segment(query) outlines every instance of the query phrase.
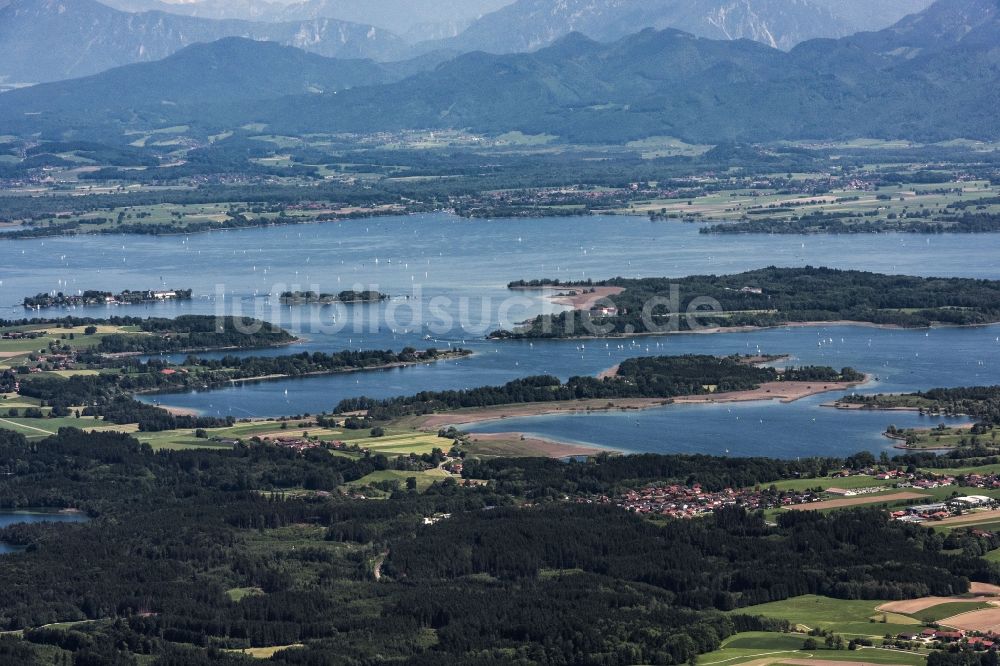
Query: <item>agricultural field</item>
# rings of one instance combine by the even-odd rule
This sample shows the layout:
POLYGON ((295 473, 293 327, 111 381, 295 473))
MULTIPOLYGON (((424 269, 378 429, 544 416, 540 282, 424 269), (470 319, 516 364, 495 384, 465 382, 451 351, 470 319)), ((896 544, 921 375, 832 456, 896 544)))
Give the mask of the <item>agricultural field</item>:
POLYGON ((942 625, 966 631, 995 632, 1000 630, 1000 607, 990 607, 978 610, 971 610, 967 612, 960 612, 952 616, 944 618, 940 621, 942 625))
MULTIPOLYGON (((89 431, 113 431, 133 434, 138 440, 151 446, 156 450, 171 450, 221 448, 230 448, 230 445, 217 440, 248 440, 254 437, 269 438, 308 438, 313 440, 340 441, 391 457, 414 454, 431 454, 435 448, 446 451, 451 447, 452 441, 434 434, 405 428, 386 428, 383 437, 372 437, 369 429, 325 428, 315 427, 311 420, 269 421, 250 421, 237 423, 231 427, 207 429, 205 438, 196 437, 194 431, 189 429, 154 432, 139 432, 135 424, 109 424, 98 418, 83 416, 49 418, 49 408, 40 408, 43 418, 24 418, 23 409, 37 406, 39 401, 14 394, 0 394, 0 427, 18 432, 30 439, 39 440, 56 433, 60 427, 71 427, 89 431), (20 416, 8 416, 11 409, 17 410, 20 416)), ((336 451, 338 455, 357 455, 347 451, 336 451)))
MULTIPOLYGON (((876 191, 840 190, 835 189, 820 195, 790 195, 768 190, 750 189, 723 190, 700 196, 682 199, 656 199, 633 203, 629 208, 612 211, 621 214, 654 214, 688 220, 721 222, 742 220, 747 218, 764 217, 770 220, 779 220, 819 213, 845 213, 871 222, 888 221, 891 215, 928 211, 932 214, 952 214, 956 211, 946 208, 951 203, 974 201, 978 199, 995 199, 1000 193, 1000 188, 985 180, 922 184, 904 184, 882 187, 876 191)), ((989 201, 975 211, 982 213, 1000 213, 1000 204, 989 201)), ((802 179, 810 178, 810 174, 792 174, 802 179)))
POLYGON ((789 510, 808 511, 818 511, 876 504, 897 504, 911 500, 922 500, 928 496, 922 493, 910 492, 891 492, 860 495, 852 497, 847 497, 806 504, 795 505, 788 507, 789 510))
POLYGON ((777 657, 785 654, 790 658, 805 655, 801 650, 805 636, 798 634, 784 634, 768 632, 742 632, 724 640, 721 649, 701 655, 698 660, 698 666, 708 666, 728 664, 737 664, 767 655, 777 657))
POLYGON ((405 487, 407 479, 412 477, 416 479, 417 491, 422 492, 436 482, 440 482, 448 478, 455 478, 447 472, 439 468, 436 468, 424 471, 407 471, 387 470, 374 472, 356 481, 346 484, 348 488, 361 488, 376 484, 388 482, 397 482, 401 488, 405 487))
MULTIPOLYGON (((209 439, 198 439, 191 430, 178 430, 153 433, 135 433, 139 440, 148 443, 156 449, 215 448, 229 446, 213 440, 250 439, 254 437, 269 438, 298 438, 307 437, 314 440, 340 441, 391 457, 402 455, 431 453, 435 448, 447 451, 451 446, 451 441, 429 433, 387 430, 384 437, 372 437, 368 430, 354 430, 343 428, 319 428, 308 425, 309 421, 289 421, 286 429, 281 428, 281 423, 270 421, 253 421, 237 424, 231 427, 205 430, 209 439)), ((348 451, 337 454, 353 455, 348 451)))
POLYGON ((226 650, 226 652, 247 656, 259 659, 271 659, 278 651, 304 647, 304 644, 292 644, 290 645, 254 648, 250 648, 231 650, 226 650))
POLYGON ((119 326, 103 325, 95 326, 96 332, 90 335, 86 334, 87 326, 78 326, 62 328, 55 325, 34 325, 29 325, 0 328, 0 334, 32 334, 38 336, 15 339, 0 339, 0 369, 16 367, 32 353, 44 352, 49 354, 50 346, 67 347, 74 350, 88 349, 98 345, 105 336, 113 334, 147 335, 133 326, 119 326))
POLYGON ((905 623, 899 618, 894 621, 883 622, 883 613, 875 609, 887 602, 874 600, 845 600, 813 595, 805 595, 785 600, 754 606, 749 609, 742 609, 736 612, 747 613, 785 620, 802 630, 821 629, 834 632, 847 638, 854 637, 867 637, 880 640, 888 633, 896 634, 913 631, 914 626, 921 624, 917 619, 908 619, 905 623))
POLYGON ((861 488, 890 487, 896 482, 891 480, 880 480, 872 476, 862 475, 856 475, 847 477, 802 478, 779 481, 767 485, 768 487, 773 486, 780 491, 801 490, 819 488, 826 490, 830 488, 837 488, 847 490, 856 490, 861 488))
POLYGON ((936 605, 910 614, 915 618, 925 623, 933 623, 938 622, 959 614, 994 607, 991 603, 983 601, 977 601, 971 600, 967 602, 948 602, 936 605))
POLYGON ((737 666, 741 664, 752 664, 756 666, 766 666, 784 664, 800 665, 813 662, 860 662, 880 664, 899 664, 919 666, 925 663, 925 656, 920 653, 874 648, 863 648, 855 651, 826 649, 822 646, 814 650, 803 651, 803 643, 810 637, 802 633, 787 634, 764 632, 742 632, 724 640, 721 649, 699 656, 697 666, 737 666))

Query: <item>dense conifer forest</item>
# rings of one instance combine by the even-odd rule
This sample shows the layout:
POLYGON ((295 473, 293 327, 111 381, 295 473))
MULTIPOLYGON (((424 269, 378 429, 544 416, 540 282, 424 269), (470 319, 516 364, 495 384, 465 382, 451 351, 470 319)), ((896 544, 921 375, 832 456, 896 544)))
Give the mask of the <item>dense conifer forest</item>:
POLYGON ((435 484, 423 493, 398 489, 385 501, 362 501, 337 492, 340 485, 391 465, 384 456, 343 457, 320 448, 302 453, 267 445, 240 445, 231 450, 153 451, 127 435, 66 430, 35 444, 0 430, 0 496, 5 507, 75 508, 91 516, 88 523, 15 525, 0 531, 0 540, 23 548, 0 558, 0 630, 26 630, 21 640, 0 640, 0 656, 28 665, 55 651, 76 664, 135 664, 141 655, 158 665, 244 663, 240 657, 220 650, 255 646, 302 645, 279 652, 272 660, 287 664, 470 664, 683 664, 738 630, 783 629, 781 622, 756 618, 753 605, 812 592, 845 599, 890 599, 965 592, 970 580, 998 582, 1000 571, 983 559, 942 552, 943 537, 923 527, 892 522, 879 510, 855 510, 830 514, 787 512, 771 527, 759 515, 730 507, 702 520, 645 519, 608 506, 565 502, 562 494, 572 485, 580 489, 653 479, 712 484, 773 480, 820 470, 846 461, 745 461, 694 456, 603 457, 589 462, 498 460, 469 465, 464 477, 486 481, 485 485, 435 484), (86 621, 69 627, 37 629, 46 623, 86 621))

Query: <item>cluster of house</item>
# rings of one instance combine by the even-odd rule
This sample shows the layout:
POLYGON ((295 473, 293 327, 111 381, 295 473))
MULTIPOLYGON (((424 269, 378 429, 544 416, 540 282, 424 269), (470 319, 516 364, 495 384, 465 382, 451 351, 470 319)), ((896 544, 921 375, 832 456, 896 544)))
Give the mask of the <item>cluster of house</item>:
POLYGON ((965 476, 963 480, 963 485, 970 487, 981 488, 1000 488, 1000 474, 977 474, 973 473, 965 476))
MULTIPOLYGON (((321 448, 335 450, 349 450, 363 455, 370 453, 369 449, 360 447, 356 444, 350 444, 343 441, 312 440, 305 437, 270 435, 259 435, 256 439, 262 442, 283 448, 289 449, 301 454, 309 450, 321 448)), ((218 438, 214 441, 233 446, 240 443, 240 440, 234 439, 218 438)), ((457 469, 461 470, 460 462, 457 469)))
POLYGON ((874 486, 870 487, 845 489, 834 487, 826 488, 827 493, 844 497, 853 497, 863 495, 874 494, 884 492, 887 488, 884 486, 874 486))
POLYGON ((993 633, 989 633, 984 636, 967 635, 965 631, 927 628, 918 633, 903 633, 896 636, 899 640, 928 643, 951 643, 964 642, 973 648, 987 650, 993 648, 999 637, 993 633))
POLYGON ((657 514, 679 518, 695 517, 707 514, 725 506, 739 505, 751 510, 775 508, 820 501, 820 494, 810 491, 796 491, 774 492, 747 489, 743 490, 726 489, 719 491, 705 491, 698 483, 691 486, 673 484, 669 485, 652 485, 636 490, 632 490, 617 498, 599 497, 595 502, 605 504, 613 504, 628 511, 643 514, 657 514))
POLYGON ((996 501, 992 498, 981 495, 971 495, 951 498, 945 501, 918 505, 913 505, 892 513, 893 518, 905 522, 920 523, 928 521, 942 520, 975 509, 985 509, 995 507, 996 501))
MULTIPOLYGON (((931 489, 956 485, 957 481, 956 477, 948 475, 939 475, 924 473, 912 473, 897 469, 887 470, 875 468, 867 468, 858 470, 844 470, 831 476, 835 478, 847 478, 859 476, 868 476, 880 481, 894 481, 897 488, 908 488, 931 489)), ((863 494, 863 489, 853 489, 849 491, 845 491, 845 495, 849 496, 851 492, 858 494, 863 494)))
MULTIPOLYGON (((282 437, 262 436, 261 440, 267 443, 294 451, 301 454, 309 450, 321 448, 334 448, 331 443, 299 437, 282 437)), ((337 442, 333 444, 339 444, 343 445, 343 442, 337 442)))
MULTIPOLYGON (((58 353, 54 354, 51 354, 45 357, 45 361, 52 366, 52 370, 68 370, 73 368, 76 361, 76 358, 75 354, 67 354, 58 353)), ((33 368, 32 371, 40 371, 40 368, 33 368)))
POLYGON ((3 332, 0 339, 8 340, 36 339, 47 334, 45 332, 33 331, 26 332, 18 331, 10 331, 8 332, 3 332))
POLYGON ((191 290, 125 290, 117 294, 109 292, 92 290, 87 290, 77 294, 38 294, 33 297, 25 297, 23 303, 24 307, 36 309, 59 306, 68 307, 103 304, 108 305, 124 305, 172 300, 189 300, 191 296, 191 290))

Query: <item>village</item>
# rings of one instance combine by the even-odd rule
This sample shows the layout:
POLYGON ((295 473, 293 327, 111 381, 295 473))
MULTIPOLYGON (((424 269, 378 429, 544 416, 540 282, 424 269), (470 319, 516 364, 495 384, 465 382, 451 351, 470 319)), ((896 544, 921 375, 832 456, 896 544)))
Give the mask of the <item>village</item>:
POLYGON ((161 302, 171 300, 191 300, 192 290, 186 290, 125 290, 117 294, 110 292, 94 290, 88 290, 82 291, 77 294, 66 294, 59 292, 53 294, 43 293, 23 298, 23 306, 28 309, 38 309, 54 307, 72 307, 101 305, 114 306, 161 302))
MULTIPOLYGON (((823 487, 818 478, 816 487, 800 489, 779 489, 773 486, 738 489, 727 488, 716 491, 705 490, 700 484, 654 484, 626 491, 616 498, 605 496, 581 499, 577 501, 614 505, 632 513, 661 515, 673 518, 693 518, 707 515, 725 506, 739 506, 751 511, 787 508, 811 504, 818 510, 835 507, 831 503, 862 505, 894 500, 894 490, 931 490, 953 486, 969 488, 1000 488, 1000 474, 972 474, 960 477, 896 470, 870 469, 861 470, 843 470, 831 476, 832 482, 823 487), (872 478, 872 486, 858 486, 856 482, 842 485, 858 487, 842 488, 836 486, 836 479, 866 477, 872 478), (878 481, 893 483, 879 485, 878 481)), ((890 514, 893 519, 913 523, 942 520, 964 515, 971 511, 984 511, 997 508, 998 502, 994 498, 983 495, 959 495, 956 490, 955 496, 945 500, 901 507, 890 514)), ((912 501, 919 496, 898 494, 900 499, 912 501)))

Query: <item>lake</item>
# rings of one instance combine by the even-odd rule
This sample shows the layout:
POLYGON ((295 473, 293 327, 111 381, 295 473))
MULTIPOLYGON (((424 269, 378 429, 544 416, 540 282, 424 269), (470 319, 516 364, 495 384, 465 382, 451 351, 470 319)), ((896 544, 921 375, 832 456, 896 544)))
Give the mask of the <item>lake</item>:
MULTIPOLYGON (((87 522, 89 517, 81 513, 61 513, 38 511, 6 511, 0 510, 0 528, 19 523, 56 522, 63 523, 74 523, 87 522)), ((16 552, 19 548, 0 542, 0 554, 16 552)))
MULTIPOLYGON (((792 328, 714 335, 681 335, 613 341, 486 342, 485 334, 552 308, 540 292, 508 292, 506 283, 523 278, 593 279, 737 272, 761 267, 814 265, 895 273, 1000 279, 1000 234, 954 235, 735 236, 698 234, 699 225, 627 217, 470 221, 438 214, 164 237, 102 236, 11 241, 0 244, 0 266, 17 266, 0 274, 0 317, 23 317, 26 310, 13 304, 36 292, 165 287, 194 289, 195 300, 133 307, 77 308, 73 315, 173 316, 183 313, 235 313, 267 318, 302 335, 302 343, 266 354, 343 349, 464 346, 476 354, 461 360, 392 370, 243 385, 212 391, 143 398, 212 415, 273 416, 328 410, 341 399, 359 395, 387 397, 421 391, 495 384, 531 374, 594 374, 626 358, 643 355, 697 353, 789 353, 797 364, 849 365, 879 377, 862 391, 905 391, 944 386, 1000 383, 1000 327, 903 331, 850 326, 792 328), (305 289, 332 292, 359 287, 376 289, 394 296, 388 304, 284 307, 273 297, 282 290, 305 289)), ((835 394, 788 405, 758 403, 731 409, 714 406, 674 407, 624 415, 557 416, 479 425, 477 429, 516 430, 637 451, 692 451, 750 453, 750 448, 783 456, 877 450, 888 444, 879 434, 891 420, 900 426, 920 423, 918 415, 846 414, 820 406, 835 394)), ((66 311, 46 310, 42 314, 53 317, 66 311)))

